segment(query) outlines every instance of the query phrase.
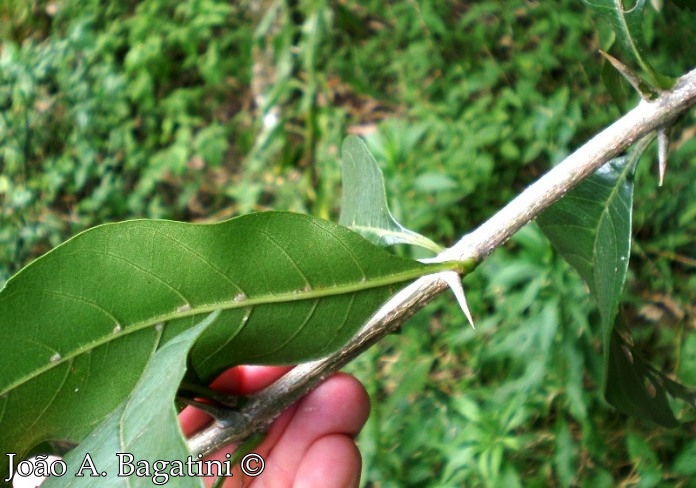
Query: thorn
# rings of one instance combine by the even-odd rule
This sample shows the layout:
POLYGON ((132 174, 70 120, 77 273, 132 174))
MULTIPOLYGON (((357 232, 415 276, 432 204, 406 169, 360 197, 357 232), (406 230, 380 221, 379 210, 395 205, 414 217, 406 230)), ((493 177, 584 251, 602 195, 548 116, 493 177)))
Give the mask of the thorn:
POLYGON ((439 277, 445 281, 455 295, 461 309, 465 315, 473 329, 475 329, 475 325, 466 300, 460 276, 456 271, 445 271, 440 273, 439 277))
POLYGON ((601 50, 598 51, 633 87, 640 95, 643 100, 648 101, 654 99, 657 95, 654 89, 644 81, 631 69, 616 58, 609 54, 601 50))
POLYGON ((658 154, 659 187, 663 186, 664 177, 666 170, 669 145, 669 128, 661 128, 657 130, 658 154))

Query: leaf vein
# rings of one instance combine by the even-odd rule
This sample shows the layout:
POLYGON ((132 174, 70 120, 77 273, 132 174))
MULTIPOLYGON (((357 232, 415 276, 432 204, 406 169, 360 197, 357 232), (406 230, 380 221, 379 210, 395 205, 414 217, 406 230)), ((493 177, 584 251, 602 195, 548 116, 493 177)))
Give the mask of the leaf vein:
POLYGON ((198 258, 223 279, 235 287, 236 287, 239 292, 244 292, 243 288, 236 282, 229 277, 226 273, 211 262, 203 255, 181 241, 166 233, 156 230, 156 233, 180 246, 181 247, 198 258))
POLYGON ((339 236, 327 229, 318 225, 315 221, 311 221, 311 224, 315 226, 319 230, 329 235, 344 249, 346 253, 355 264, 359 270, 361 274, 362 280, 367 280, 367 275, 364 269, 359 260, 352 249, 343 242, 343 239, 339 236))
POLYGON ((312 304, 307 314, 302 322, 289 337, 275 348, 271 350, 265 351, 261 354, 254 356, 250 356, 251 359, 254 359, 266 356, 272 356, 278 351, 284 348, 302 332, 309 323, 315 312, 319 304, 320 300, 316 299, 312 301, 312 304))
POLYGON ((147 269, 125 257, 112 253, 90 250, 85 251, 97 254, 104 255, 121 261, 132 267, 134 269, 154 279, 178 296, 183 300, 185 304, 191 303, 189 301, 181 292, 171 285, 163 278, 159 276, 152 271, 147 269))

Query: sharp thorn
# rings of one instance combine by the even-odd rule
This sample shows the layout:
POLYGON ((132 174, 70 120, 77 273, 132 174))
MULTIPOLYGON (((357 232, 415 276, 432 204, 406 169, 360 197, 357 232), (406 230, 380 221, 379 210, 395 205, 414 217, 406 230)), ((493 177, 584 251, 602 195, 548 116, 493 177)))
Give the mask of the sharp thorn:
POLYGON ((599 49, 600 54, 624 77, 639 94, 643 100, 648 101, 654 99, 656 95, 655 90, 640 78, 636 73, 623 63, 611 55, 599 49))
POLYGON ((669 128, 662 128, 657 130, 658 154, 658 161, 659 183, 660 188, 663 184, 663 183, 667 165, 667 161, 669 145, 669 128))
POLYGON ((453 271, 447 271, 440 273, 440 277, 444 280, 453 292, 458 302, 461 309, 465 315, 473 329, 475 329, 474 322, 467 303, 461 281, 461 278, 457 272, 453 271))

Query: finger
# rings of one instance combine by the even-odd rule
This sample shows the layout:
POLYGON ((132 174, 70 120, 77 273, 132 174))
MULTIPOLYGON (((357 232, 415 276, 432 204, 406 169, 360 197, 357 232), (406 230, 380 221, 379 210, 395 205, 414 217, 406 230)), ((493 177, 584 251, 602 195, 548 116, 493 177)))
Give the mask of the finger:
POLYGON ((241 366, 227 371, 221 374, 210 386, 216 390, 239 395, 248 395, 258 391, 270 385, 292 368, 289 366, 241 366))
MULTIPOLYGON (((352 376, 339 373, 322 384, 299 402, 293 414, 274 445, 265 442, 255 451, 264 456, 266 468, 263 474, 254 480, 254 486, 260 487, 264 486, 275 487, 290 486, 311 447, 320 439, 338 434, 346 436, 347 440, 358 433, 364 424, 369 413, 369 398, 362 384, 352 376), (263 451, 272 445, 270 452, 263 451)), ((269 435, 278 433, 272 429, 269 435)))
POLYGON ((355 488, 359 486, 362 461, 360 453, 353 439, 346 435, 335 434, 323 437, 312 444, 302 461, 297 471, 293 488, 322 488, 328 486, 339 488, 355 488))

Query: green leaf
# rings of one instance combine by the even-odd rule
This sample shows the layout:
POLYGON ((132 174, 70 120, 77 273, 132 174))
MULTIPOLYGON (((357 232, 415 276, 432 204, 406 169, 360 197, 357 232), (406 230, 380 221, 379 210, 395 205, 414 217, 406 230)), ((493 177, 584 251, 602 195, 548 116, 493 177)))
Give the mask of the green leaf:
POLYGON ((649 63, 645 60, 643 50, 643 38, 642 33, 643 11, 647 0, 637 0, 632 8, 624 9, 624 0, 583 0, 584 3, 609 21, 617 37, 624 47, 632 56, 649 77, 652 84, 663 89, 668 89, 674 84, 675 80, 655 71, 649 63))
POLYGON ((597 300, 601 318, 604 356, 604 390, 607 401, 623 413, 651 420, 665 426, 674 426, 676 422, 666 399, 667 394, 693 402, 693 396, 682 385, 662 377, 642 359, 633 346, 629 331, 617 318, 621 294, 625 283, 630 249, 633 190, 633 171, 636 162, 651 139, 644 139, 629 156, 612 160, 537 218, 540 227, 564 259, 578 271, 597 300))
MULTIPOLYGON (((217 224, 199 225, 167 221, 138 220, 100 226, 78 235, 35 261, 10 279, 0 293, 0 447, 21 456, 43 439, 62 439, 78 442, 99 423, 130 393, 157 349, 216 309, 223 310, 219 319, 202 335, 191 351, 187 381, 207 382, 225 368, 240 364, 288 364, 317 358, 341 347, 393 292, 418 276, 458 268, 458 263, 425 264, 396 257, 341 226, 305 215, 280 212, 268 212, 244 216, 217 224)), ((7 465, 0 465, 0 475, 7 472, 7 465)))
POLYGON ((349 136, 343 141, 342 152, 343 165, 342 170, 343 190, 339 223, 360 234, 374 244, 385 246, 396 244, 407 244, 419 246, 437 253, 441 252, 443 248, 425 237, 405 228, 394 219, 388 207, 385 185, 383 175, 374 158, 363 141, 358 136, 349 136))
MULTIPOLYGON (((100 486, 152 486, 154 482, 171 486, 203 487, 200 478, 185 476, 169 477, 169 469, 153 464, 158 460, 179 460, 185 462, 191 454, 179 424, 174 399, 187 367, 186 360, 189 351, 202 332, 219 317, 219 312, 214 312, 193 328, 181 333, 156 351, 133 391, 108 417, 103 423, 87 436, 85 441, 65 456, 64 461, 68 468, 69 476, 49 478, 42 486, 46 488, 62 486, 93 486, 97 480, 100 486), (158 468, 157 476, 152 468, 149 477, 132 476, 118 477, 119 472, 126 472, 143 460, 151 467, 158 468), (121 453, 124 464, 121 470, 117 453, 121 453), (81 469, 82 477, 73 477, 81 469), (102 476, 95 479, 92 474, 102 476)), ((194 462, 200 458, 193 456, 194 462)))
MULTIPOLYGON (((536 219, 542 230, 565 260, 578 271, 587 284, 598 303, 602 324, 602 336, 605 354, 605 376, 606 380, 612 331, 627 271, 630 248, 633 189, 632 173, 634 166, 635 153, 633 157, 623 157, 610 161, 536 219)), ((605 388, 611 387, 605 381, 605 388)))
POLYGON ((623 289, 629 259, 633 189, 632 172, 634 166, 629 158, 623 157, 611 161, 602 167, 540 216, 537 220, 542 230, 562 256, 580 273, 598 302, 603 325, 603 336, 605 347, 609 344, 611 325, 617 312, 620 296, 623 289))

